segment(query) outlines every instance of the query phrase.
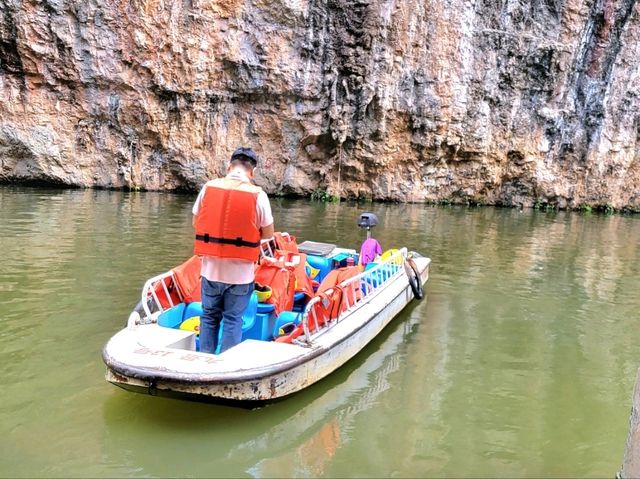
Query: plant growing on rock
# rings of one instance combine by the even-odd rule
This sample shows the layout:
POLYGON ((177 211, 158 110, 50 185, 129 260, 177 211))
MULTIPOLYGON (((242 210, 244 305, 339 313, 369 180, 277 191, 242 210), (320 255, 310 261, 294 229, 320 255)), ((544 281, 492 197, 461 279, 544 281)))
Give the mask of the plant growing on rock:
POLYGON ((335 195, 330 194, 326 189, 319 188, 312 192, 311 197, 311 201, 318 201, 328 203, 336 203, 340 202, 340 197, 335 195))

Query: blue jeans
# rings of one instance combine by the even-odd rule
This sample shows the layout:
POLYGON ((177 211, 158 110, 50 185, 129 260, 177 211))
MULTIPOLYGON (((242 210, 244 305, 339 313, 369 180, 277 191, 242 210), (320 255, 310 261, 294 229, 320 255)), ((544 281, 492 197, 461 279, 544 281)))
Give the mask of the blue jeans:
POLYGON ((220 353, 240 343, 242 334, 242 317, 254 289, 254 282, 238 285, 210 281, 202 276, 201 289, 203 312, 200 324, 200 352, 215 353, 218 347, 218 341, 221 322, 224 321, 220 349, 220 353))

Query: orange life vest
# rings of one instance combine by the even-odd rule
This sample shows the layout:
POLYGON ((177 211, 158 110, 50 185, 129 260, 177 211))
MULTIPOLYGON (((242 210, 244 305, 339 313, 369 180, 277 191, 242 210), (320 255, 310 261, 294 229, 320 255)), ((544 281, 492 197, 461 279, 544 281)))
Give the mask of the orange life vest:
POLYGON ((274 238, 276 245, 275 256, 277 260, 287 262, 292 262, 295 257, 299 257, 297 263, 293 268, 297 285, 295 292, 303 292, 308 298, 312 298, 314 294, 312 282, 306 272, 306 254, 299 252, 296 236, 285 234, 284 236, 281 232, 274 232, 274 238))
MULTIPOLYGON (((308 321, 309 330, 313 331, 321 327, 326 323, 337 319, 340 314, 345 310, 347 306, 344 300, 344 293, 339 284, 344 281, 359 274, 359 268, 354 266, 332 270, 325 278, 316 292, 316 296, 320 296, 322 300, 318 302, 313 306, 315 314, 309 316, 308 321), (326 293, 331 290, 329 294, 326 293)), ((304 326, 300 322, 290 334, 278 337, 274 340, 278 342, 290 343, 304 333, 304 326)), ((359 287, 356 291, 356 297, 358 300, 362 298, 362 293, 359 287)))
POLYGON ((258 261, 261 235, 256 209, 258 195, 262 190, 257 186, 235 179, 222 178, 207 182, 195 225, 196 234, 194 251, 196 255, 206 255, 220 258, 241 259, 251 261, 258 261))
POLYGON ((187 303, 201 301, 201 279, 200 275, 201 269, 201 258, 195 255, 180 265, 172 269, 173 275, 165 278, 154 286, 154 291, 161 305, 164 309, 168 308, 172 305, 176 305, 182 302, 187 303), (165 286, 163 288, 163 281, 165 286))
POLYGON ((280 264, 266 262, 262 262, 256 267, 255 274, 255 282, 260 284, 269 286, 272 291, 271 297, 266 302, 274 304, 276 316, 283 311, 290 311, 294 304, 295 275, 292 269, 285 267, 280 264))
POLYGON ((175 281, 181 296, 183 302, 188 303, 201 301, 201 258, 195 255, 180 265, 172 269, 175 281))
POLYGON ((297 254, 299 252, 297 244, 297 240, 295 236, 287 234, 286 235, 281 232, 274 232, 274 239, 276 243, 276 249, 297 254))

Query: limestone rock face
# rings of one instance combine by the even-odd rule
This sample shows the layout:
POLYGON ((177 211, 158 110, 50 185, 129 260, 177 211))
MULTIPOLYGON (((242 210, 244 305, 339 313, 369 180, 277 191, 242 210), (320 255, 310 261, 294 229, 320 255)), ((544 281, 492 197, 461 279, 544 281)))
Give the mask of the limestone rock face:
POLYGON ((83 186, 153 189, 196 189, 208 178, 222 174, 231 152, 239 145, 252 146, 263 159, 256 181, 271 193, 307 195, 320 188, 341 196, 406 201, 448 201, 531 206, 535 203, 571 207, 587 204, 639 208, 640 200, 640 6, 635 0, 131 0, 0 0, 0 181, 36 181, 83 186))

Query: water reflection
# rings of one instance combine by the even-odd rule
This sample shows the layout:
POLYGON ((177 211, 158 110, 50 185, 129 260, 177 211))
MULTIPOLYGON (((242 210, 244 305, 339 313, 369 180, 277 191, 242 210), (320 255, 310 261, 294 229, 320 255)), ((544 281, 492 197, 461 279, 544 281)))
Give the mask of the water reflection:
POLYGON ((230 451, 229 457, 250 455, 264 457, 247 470, 254 477, 318 477, 326 474, 338 449, 344 444, 352 440, 353 423, 359 413, 372 407, 381 394, 390 388, 389 375, 399 369, 402 345, 411 333, 411 327, 420 320, 415 316, 405 321, 406 312, 389 327, 396 330, 390 334, 379 337, 354 362, 349 364, 350 373, 341 383, 328 389, 319 397, 303 407, 289 418, 258 437, 240 445, 230 451), (278 445, 282 452, 272 458, 273 443, 278 445), (371 350, 376 351, 361 362, 363 358, 371 350))

